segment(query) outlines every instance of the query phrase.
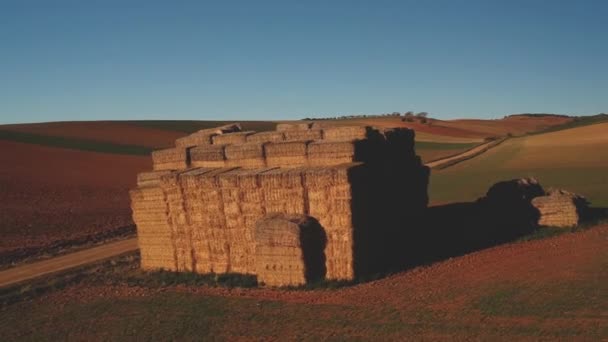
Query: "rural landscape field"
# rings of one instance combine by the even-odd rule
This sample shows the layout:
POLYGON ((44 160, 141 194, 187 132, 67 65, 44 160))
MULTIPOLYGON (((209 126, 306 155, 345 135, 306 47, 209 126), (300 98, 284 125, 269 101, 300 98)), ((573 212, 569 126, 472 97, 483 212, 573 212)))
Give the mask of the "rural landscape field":
MULTIPOLYGON (((501 245, 437 258, 432 264, 424 263, 358 283, 324 284, 298 289, 257 288, 254 282, 236 277, 216 278, 187 274, 139 271, 139 255, 135 252, 4 287, 1 330, 6 339, 108 339, 169 337, 173 339, 195 339, 203 335, 232 339, 299 338, 397 338, 522 339, 602 339, 608 337, 607 316, 608 227, 599 221, 588 227, 551 229, 501 245)), ((150 150, 169 147, 175 139, 197 130, 220 125, 226 122, 141 122, 74 122, 1 126, 2 161, 2 267, 8 270, 52 257, 135 236, 128 191, 135 186, 137 173, 151 168, 150 150)), ((405 122, 398 118, 336 120, 324 124, 331 126, 370 125, 412 127, 416 133, 416 152, 425 161, 448 159, 485 143, 484 138, 510 135, 508 139, 482 153, 446 167, 432 169, 429 188, 430 210, 452 203, 470 202, 484 195, 490 186, 499 181, 522 177, 537 177, 544 186, 564 188, 585 195, 595 208, 607 207, 608 157, 607 122, 572 125, 572 119, 525 116, 515 116, 500 120, 435 121, 431 125, 405 122)), ((277 122, 243 122, 243 126, 265 131, 273 129, 277 122)), ((449 230, 467 229, 455 221, 449 230)))
POLYGON ((389 0, 385 1, 112 1, 0 1, 0 341, 608 341, 608 26, 608 1, 389 0))

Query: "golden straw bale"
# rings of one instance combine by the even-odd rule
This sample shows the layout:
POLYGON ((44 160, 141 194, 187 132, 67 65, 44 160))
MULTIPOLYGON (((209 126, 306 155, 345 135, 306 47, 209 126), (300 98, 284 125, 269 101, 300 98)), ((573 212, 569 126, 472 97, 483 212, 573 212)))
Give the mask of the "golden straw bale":
POLYGON ((178 147, 190 147, 202 145, 210 145, 212 141, 211 140, 213 134, 207 132, 203 132, 199 131, 199 132, 194 133, 187 136, 176 139, 175 144, 178 147))
POLYGON ((260 186, 263 188, 294 188, 303 186, 303 168, 288 169, 280 168, 273 168, 263 172, 260 172, 258 178, 259 178, 260 186))
POLYGON ((158 150, 152 152, 153 166, 154 171, 162 170, 175 170, 184 169, 189 166, 188 161, 188 152, 186 148, 170 148, 168 149, 158 150))
POLYGON ((353 162, 359 158, 363 158, 363 154, 360 149, 357 148, 357 144, 363 142, 353 141, 321 141, 309 143, 307 151, 309 166, 327 166, 353 162))
POLYGON ((226 166, 237 166, 245 168, 261 168, 265 166, 264 152, 263 143, 244 143, 246 144, 234 145, 228 145, 225 150, 226 158, 226 166))
POLYGON ((281 143, 269 143, 264 145, 267 167, 284 167, 286 168, 303 166, 307 164, 307 159, 306 152, 308 142, 285 142, 281 143))
POLYGON ((197 167, 207 167, 209 168, 220 167, 218 168, 225 167, 225 146, 221 145, 210 145, 206 146, 202 146, 194 147, 189 150, 191 165, 197 167))
POLYGON ((364 139, 368 138, 372 128, 368 126, 340 126, 338 127, 330 127, 324 128, 323 133, 323 138, 326 140, 347 140, 364 139))
POLYGON ((276 131, 300 130, 306 130, 311 128, 311 123, 307 122, 298 122, 294 123, 281 123, 277 124, 276 129, 276 131))
POLYGON ((138 187, 155 186, 159 184, 161 176, 168 174, 172 172, 171 170, 159 170, 161 171, 156 171, 142 172, 137 175, 137 183, 138 187))
POLYGON ((223 145, 238 144, 242 144, 246 142, 247 136, 254 134, 256 132, 250 131, 240 132, 229 133, 218 135, 212 136, 212 141, 214 145, 223 145))
POLYGON ((269 132, 262 132, 253 134, 246 137, 246 141, 252 143, 256 143, 277 142, 281 142, 285 140, 285 136, 283 132, 277 131, 271 131, 269 132))
POLYGON ((288 130, 283 132, 286 141, 312 141, 319 140, 323 139, 323 131, 319 129, 309 129, 307 130, 288 130))

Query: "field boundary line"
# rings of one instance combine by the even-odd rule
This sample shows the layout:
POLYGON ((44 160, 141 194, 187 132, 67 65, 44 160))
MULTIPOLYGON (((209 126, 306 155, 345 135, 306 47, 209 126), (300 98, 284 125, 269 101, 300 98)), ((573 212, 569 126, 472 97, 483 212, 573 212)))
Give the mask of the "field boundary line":
POLYGON ((508 139, 508 136, 503 138, 488 142, 484 144, 478 145, 468 150, 461 153, 429 162, 425 164, 428 168, 441 170, 454 165, 473 158, 478 156, 495 147, 499 145, 508 139))

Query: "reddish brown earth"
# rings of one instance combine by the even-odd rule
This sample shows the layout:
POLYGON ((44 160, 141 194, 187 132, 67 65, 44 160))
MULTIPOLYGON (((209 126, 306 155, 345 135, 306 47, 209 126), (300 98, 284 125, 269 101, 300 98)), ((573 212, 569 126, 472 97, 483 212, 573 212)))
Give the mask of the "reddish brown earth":
POLYGON ((0 140, 0 229, 2 236, 0 243, 0 256, 23 249, 43 248, 59 241, 75 239, 110 231, 132 224, 129 202, 128 190, 135 185, 137 172, 152 168, 149 156, 130 156, 69 150, 0 140))
MULTIPOLYGON (((292 291, 265 289, 231 289, 183 286, 155 289, 127 286, 76 286, 37 299, 30 305, 60 308, 95 303, 138 299, 131 304, 163 298, 172 293, 192 301, 213 297, 228 297, 224 304, 225 318, 210 318, 208 333, 230 339, 246 336, 264 336, 272 338, 305 338, 354 337, 360 339, 398 339, 409 337, 428 339, 529 340, 581 339, 588 340, 601 340, 608 337, 608 298, 605 291, 608 278, 608 225, 586 231, 543 240, 500 246, 441 262, 428 267, 421 267, 373 282, 337 290, 292 291)), ((141 318, 171 320, 174 314, 185 320, 184 312, 160 300, 142 308, 160 308, 155 317, 141 318)), ((112 307, 104 306, 104 312, 88 318, 92 324, 104 325, 97 319, 113 317, 112 307)), ((128 312, 130 319, 136 321, 140 315, 147 315, 140 307, 128 312)), ((55 325, 41 328, 50 330, 65 329, 55 325)), ((60 318, 55 323, 67 323, 60 318)), ((83 329, 83 339, 89 337, 83 329)), ((18 305, 10 310, 21 309, 18 305)), ((198 315, 207 315, 203 310, 198 315)))
POLYGON ((84 139, 130 145, 144 146, 157 148, 170 146, 174 144, 175 139, 185 135, 187 133, 143 127, 127 123, 102 121, 89 121, 87 122, 56 122, 25 124, 4 125, 0 126, 0 129, 37 134, 42 135, 63 137, 84 139))
POLYGON ((489 120, 472 119, 452 120, 445 120, 429 119, 429 123, 425 124, 418 122, 404 122, 399 118, 369 118, 359 119, 330 121, 329 124, 344 124, 348 122, 381 127, 405 127, 413 129, 417 132, 422 132, 434 135, 465 138, 482 138, 494 136, 504 136, 510 133, 514 135, 519 135, 544 129, 549 127, 566 123, 572 120, 571 118, 555 117, 537 117, 513 116, 505 119, 489 120))

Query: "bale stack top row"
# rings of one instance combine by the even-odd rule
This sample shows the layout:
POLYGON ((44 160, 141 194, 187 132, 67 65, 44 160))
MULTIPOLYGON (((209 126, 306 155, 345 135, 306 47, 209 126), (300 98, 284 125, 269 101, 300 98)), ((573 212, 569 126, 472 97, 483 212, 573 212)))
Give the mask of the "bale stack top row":
MULTIPOLYGON (((170 170, 182 170, 193 167, 221 168, 228 167, 238 167, 248 169, 271 167, 289 168, 307 166, 329 166, 358 161, 362 161, 374 147, 366 146, 383 139, 395 129, 382 131, 371 127, 357 126, 327 127, 323 128, 307 123, 298 123, 294 124, 278 124, 276 131, 261 132, 243 131, 238 123, 211 129, 204 129, 176 140, 175 147, 156 151, 152 155, 155 171, 170 170)), ((400 129, 401 134, 407 131, 413 135, 412 131, 400 129)))

